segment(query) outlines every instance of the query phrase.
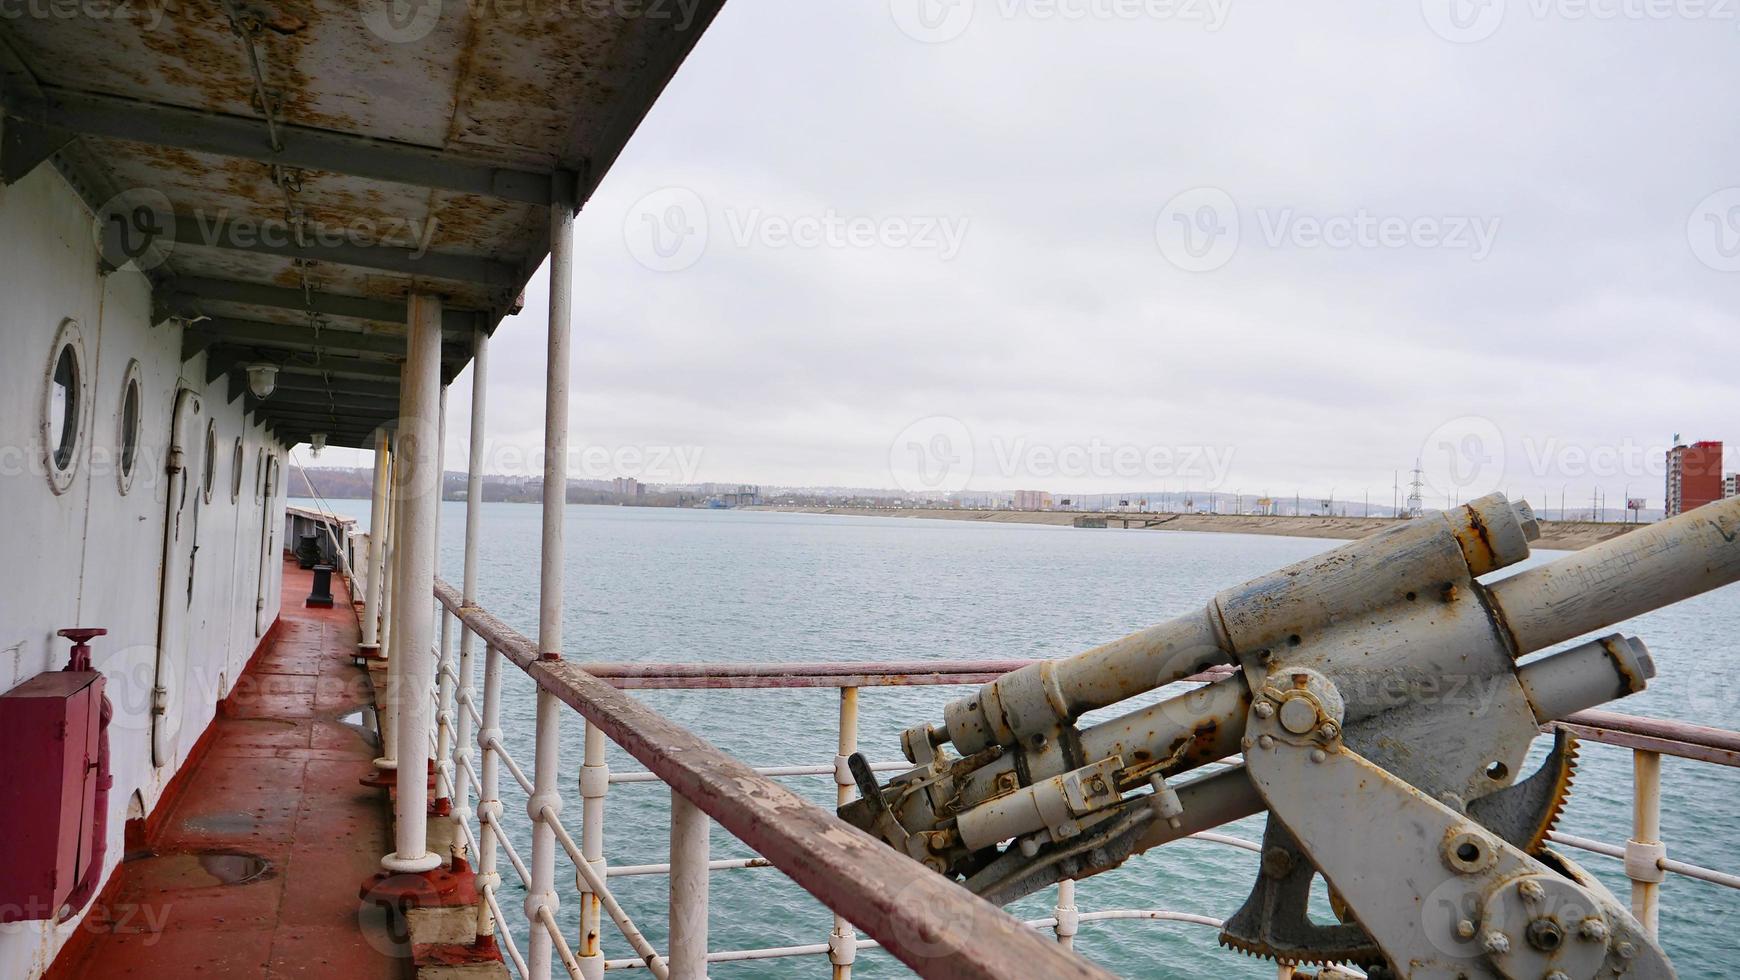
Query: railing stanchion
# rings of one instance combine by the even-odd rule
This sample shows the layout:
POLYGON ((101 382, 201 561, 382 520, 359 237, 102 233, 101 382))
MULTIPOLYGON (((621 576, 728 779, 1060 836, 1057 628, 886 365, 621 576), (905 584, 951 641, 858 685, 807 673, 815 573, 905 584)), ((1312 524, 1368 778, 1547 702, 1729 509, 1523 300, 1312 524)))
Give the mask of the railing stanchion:
POLYGON ((364 608, 362 620, 360 649, 365 655, 377 656, 380 648, 379 639, 380 587, 385 549, 384 534, 387 524, 388 434, 384 427, 375 432, 375 453, 369 517, 370 521, 369 539, 364 587, 364 608))
MULTIPOLYGON (((467 607, 476 604, 477 555, 480 540, 485 406, 486 402, 488 334, 481 329, 474 332, 470 423, 464 539, 462 601, 467 607)), ((473 730, 473 712, 475 708, 474 634, 461 622, 460 629, 457 695, 454 753, 455 784, 452 817, 457 826, 464 824, 471 790, 473 730)), ((453 858, 456 869, 474 857, 466 852, 466 842, 456 825, 453 858)), ((480 818, 478 830, 480 835, 485 829, 480 818)), ((486 932, 480 927, 477 934, 482 937, 486 932)))
MULTIPOLYGON (((381 619, 379 631, 380 655, 386 662, 384 697, 378 705, 376 722, 383 754, 373 762, 377 770, 390 771, 397 769, 396 710, 393 693, 395 639, 396 595, 399 578, 398 568, 401 552, 398 541, 401 522, 402 475, 403 463, 399 456, 400 445, 396 430, 390 442, 388 481, 387 527, 385 533, 381 604, 381 619)), ((401 391, 405 391, 405 369, 401 366, 401 391)))
MULTIPOLYGON (((857 751, 858 743, 859 690, 855 687, 841 687, 840 694, 837 756, 834 760, 837 805, 844 805, 856 796, 855 783, 847 764, 848 757, 857 751)), ((851 923, 836 913, 828 942, 829 954, 834 980, 850 980, 857 950, 856 933, 851 923)))
MULTIPOLYGON (((581 854, 601 879, 609 873, 604 853, 604 810, 610 775, 607 753, 607 739, 601 731, 589 722, 585 725, 583 766, 579 777, 583 808, 581 854)), ((598 980, 604 973, 604 958, 601 946, 602 907, 600 898, 581 882, 580 946, 579 961, 587 980, 598 980)))
MULTIPOLYGON (((395 477, 397 466, 397 445, 393 431, 389 431, 386 438, 385 498, 380 533, 382 556, 379 580, 370 583, 371 590, 377 592, 377 628, 378 656, 384 659, 389 656, 393 565, 394 561, 394 534, 397 528, 397 517, 395 477)), ((371 536, 377 530, 371 525, 371 536)))
MULTIPOLYGON (((430 809, 436 815, 450 815, 453 779, 452 762, 452 718, 455 690, 451 674, 454 655, 451 630, 453 622, 444 605, 435 603, 434 610, 439 619, 438 646, 429 654, 435 660, 433 699, 435 738, 433 765, 435 797, 430 809)), ((439 577, 440 553, 440 512, 445 480, 445 462, 447 391, 444 385, 440 387, 435 466, 433 521, 430 533, 433 542, 434 566, 439 577)))
MULTIPOLYGON (((500 679, 502 655, 495 646, 486 642, 484 652, 484 674, 482 722, 476 737, 480 753, 479 796, 476 810, 478 822, 478 849, 475 881, 480 893, 499 893, 501 876, 497 868, 496 823, 503 813, 499 794, 499 760, 490 745, 500 739, 500 679)), ((485 902, 480 904, 477 931, 480 944, 494 943, 495 922, 485 902)))
POLYGON ((669 909, 669 952, 667 957, 670 980, 707 980, 709 896, 709 821, 704 812, 673 790, 671 794, 669 909))
POLYGON ((1073 879, 1064 879, 1058 883, 1056 903, 1054 909, 1054 932, 1058 942, 1066 948, 1073 949, 1074 938, 1079 930, 1079 911, 1075 903, 1076 883, 1073 879))
POLYGON ((436 794, 432 811, 437 814, 451 814, 454 776, 452 729, 456 704, 456 687, 453 681, 453 664, 454 658, 452 635, 453 618, 443 606, 437 604, 436 610, 440 620, 438 652, 435 656, 436 664, 435 710, 436 742, 434 766, 436 794))
POLYGON ((1661 841, 1660 824, 1661 807, 1660 784, 1661 755, 1656 752, 1637 750, 1633 752, 1634 768, 1633 833, 1625 848, 1625 866, 1627 875, 1631 880, 1631 907, 1633 915, 1652 938, 1657 934, 1659 888, 1666 875, 1660 863, 1666 856, 1665 847, 1661 841))
POLYGON ((560 907, 560 899, 555 887, 556 842, 554 829, 545 814, 547 810, 559 816, 562 806, 557 780, 559 773, 560 726, 564 707, 554 694, 540 687, 536 696, 534 791, 528 798, 527 811, 532 823, 532 852, 530 864, 530 881, 524 905, 529 927, 528 966, 532 980, 548 980, 552 967, 553 938, 539 920, 546 910, 553 917, 560 907))
MULTIPOLYGON (((568 427, 574 204, 558 191, 549 208, 550 247, 544 450, 541 517, 539 630, 535 647, 539 660, 560 660, 562 647, 564 532, 568 427)), ((553 883, 557 841, 545 812, 560 816, 559 767, 560 725, 565 706, 541 684, 537 693, 534 791, 528 801, 528 813, 533 822, 531 881, 524 907, 531 923, 528 964, 533 980, 547 980, 550 972, 554 937, 537 923, 546 913, 552 923, 560 902, 553 883)), ((557 191, 560 181, 553 181, 552 190, 557 191)))

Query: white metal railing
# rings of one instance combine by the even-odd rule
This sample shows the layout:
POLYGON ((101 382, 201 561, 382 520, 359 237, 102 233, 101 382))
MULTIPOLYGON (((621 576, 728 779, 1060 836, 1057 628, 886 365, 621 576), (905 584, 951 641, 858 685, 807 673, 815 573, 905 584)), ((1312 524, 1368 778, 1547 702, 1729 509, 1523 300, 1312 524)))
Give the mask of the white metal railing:
MULTIPOLYGON (((693 874, 775 867, 766 857, 705 860, 705 823, 690 831, 688 842, 673 842, 671 862, 611 867, 587 858, 561 819, 559 807, 544 805, 532 817, 551 830, 574 869, 582 896, 598 902, 636 957, 605 960, 600 952, 597 970, 649 969, 662 980, 672 975, 666 959, 650 944, 611 890, 610 878, 690 874, 691 885, 671 887, 673 936, 682 920, 706 918, 706 889, 693 886, 693 874)), ((824 942, 804 945, 716 950, 700 947, 699 961, 713 963, 827 954, 836 977, 850 978, 856 951, 880 947, 876 940, 860 939, 844 916, 838 916, 824 942)), ((1031 928, 1048 928, 1066 945, 1073 941, 1077 923, 1132 919, 1220 926, 1220 919, 1170 910, 1114 909, 1080 914, 1073 905, 1074 881, 1059 887, 1059 900, 1051 918, 1024 923, 1031 928)), ((858 687, 840 687, 839 740, 841 751, 832 765, 754 767, 756 775, 778 778, 829 776, 837 783, 839 802, 849 802, 856 790, 844 760, 856 747, 858 687)), ((471 846, 480 839, 471 829, 472 812, 464 793, 476 779, 467 757, 454 764, 439 758, 435 766, 438 784, 454 786, 450 814, 456 826, 455 840, 471 846), (444 784, 441 774, 455 769, 469 777, 444 784)), ((531 977, 500 913, 498 869, 482 853, 476 869, 490 922, 479 934, 495 933, 522 976, 531 977)), ((526 863, 500 823, 500 796, 481 795, 473 812, 527 889, 533 881, 526 863)), ((541 906, 527 923, 530 930, 548 935, 565 970, 575 978, 589 975, 549 911, 541 906)), ((506 770, 530 803, 538 788, 497 736, 480 731, 474 747, 506 770)), ((586 794, 587 772, 582 773, 583 799, 601 804, 609 786, 663 782, 655 772, 643 771, 614 772, 601 762, 592 764, 594 793, 586 794)), ((468 717, 475 694, 465 675, 447 668, 442 646, 433 652, 454 684, 440 688, 451 700, 436 711, 436 718, 468 717)), ((1224 834, 1200 833, 1194 838, 1255 851, 1257 844, 1224 834)), ((873 763, 874 772, 904 771, 909 762, 873 763)), ((491 689, 486 674, 485 714, 493 695, 499 710, 500 684, 491 689)), ((448 635, 455 610, 441 609, 443 636, 448 635)), ((486 661, 499 661, 500 654, 486 647, 486 661)), ((680 806, 681 796, 673 794, 673 803, 680 806)), ((588 723, 588 736, 598 730, 588 723)))
MULTIPOLYGON (((1622 847, 1555 831, 1550 837, 1556 844, 1626 861, 1634 912, 1653 931, 1656 927, 1655 907, 1661 881, 1671 875, 1740 890, 1740 876, 1668 859, 1659 843, 1659 752, 1634 750, 1636 777, 1634 838, 1622 847)), ((845 765, 846 755, 856 750, 859 683, 900 684, 961 683, 949 674, 894 672, 871 678, 861 669, 845 677, 817 677, 791 672, 741 687, 799 687, 842 679, 837 719, 839 752, 832 764, 762 766, 753 769, 758 775, 779 779, 832 777, 840 803, 851 799, 856 787, 845 765)), ((596 862, 585 859, 557 812, 547 808, 538 815, 552 830, 579 875, 582 892, 600 902, 635 955, 601 960, 602 971, 649 969, 662 980, 670 975, 668 964, 649 943, 610 890, 611 878, 672 875, 675 862, 606 867, 599 875, 596 862)), ((1024 923, 1031 929, 1050 929, 1060 945, 1073 945, 1082 924, 1128 920, 1181 923, 1221 928, 1221 920, 1192 912, 1166 909, 1105 909, 1083 912, 1076 907, 1076 882, 1060 883, 1052 916, 1024 923)), ((711 963, 826 955, 836 977, 849 978, 857 951, 879 947, 875 940, 858 938, 850 923, 839 916, 824 941, 799 945, 704 950, 704 961, 711 963)), ((670 688, 731 688, 740 686, 686 666, 659 677, 655 666, 638 671, 627 686, 670 688)), ((601 802, 607 788, 664 781, 653 771, 615 771, 595 762, 591 799, 601 802)), ((475 748, 498 761, 529 798, 537 788, 497 737, 480 737, 475 748)), ((763 857, 699 860, 689 854, 689 867, 708 873, 774 868, 774 863, 763 857)), ((560 960, 572 976, 589 976, 578 958, 571 958, 552 918, 541 914, 529 926, 546 931, 563 951, 560 960)), ((705 914, 705 890, 673 888, 672 915, 705 914)), ((1218 832, 1201 832, 1191 838, 1255 853, 1261 851, 1257 842, 1218 832)), ((470 713, 474 693, 464 674, 455 674, 451 697, 462 718, 470 713)), ((489 826, 523 880, 526 867, 504 837, 498 820, 489 826)), ((456 837, 472 841, 465 799, 454 799, 453 818, 463 829, 456 837)), ((493 901, 487 906, 493 931, 505 935, 507 924, 493 901)), ((879 773, 910 769, 908 762, 891 761, 871 765, 879 773)), ((479 801, 476 813, 499 812, 500 801, 479 801)), ((956 665, 964 675, 978 676, 972 665, 956 665)), ((445 622, 460 610, 444 606, 441 612, 445 622)), ((479 876, 492 875, 493 868, 479 864, 479 876)))

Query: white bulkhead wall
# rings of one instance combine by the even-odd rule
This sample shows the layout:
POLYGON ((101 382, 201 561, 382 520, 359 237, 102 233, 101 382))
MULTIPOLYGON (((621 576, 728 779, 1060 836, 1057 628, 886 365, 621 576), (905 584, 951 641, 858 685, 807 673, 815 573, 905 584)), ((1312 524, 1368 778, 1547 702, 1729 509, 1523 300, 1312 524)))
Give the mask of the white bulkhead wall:
MULTIPOLYGON (((283 532, 272 533, 270 554, 264 554, 262 529, 281 528, 287 465, 283 451, 263 428, 246 422, 240 399, 231 404, 226 380, 206 385, 204 355, 182 364, 180 325, 151 326, 151 284, 136 270, 100 274, 92 213, 52 167, 44 165, 16 184, 0 187, 0 557, 0 693, 66 662, 70 645, 54 633, 71 626, 104 627, 109 633, 93 642, 93 660, 105 676, 116 714, 109 731, 112 771, 105 880, 121 860, 128 803, 139 792, 148 813, 193 748, 278 613, 283 532), (188 452, 187 520, 199 508, 191 597, 186 580, 169 586, 185 603, 184 641, 169 648, 171 765, 153 766, 149 715, 155 670, 168 484, 165 469, 175 394, 182 385, 201 393, 201 411, 188 452), (68 318, 77 321, 83 342, 84 402, 74 478, 57 495, 44 469, 42 418, 54 341, 68 318), (135 362, 141 386, 140 426, 134 474, 124 494, 119 476, 124 381, 135 362), (206 423, 217 433, 210 503, 203 496, 206 423), (278 484, 271 500, 261 499, 262 462, 277 460, 278 484), (232 500, 236 439, 242 443, 241 494, 232 500)), ((83 916, 57 926, 43 920, 0 926, 0 978, 41 975, 83 916)))

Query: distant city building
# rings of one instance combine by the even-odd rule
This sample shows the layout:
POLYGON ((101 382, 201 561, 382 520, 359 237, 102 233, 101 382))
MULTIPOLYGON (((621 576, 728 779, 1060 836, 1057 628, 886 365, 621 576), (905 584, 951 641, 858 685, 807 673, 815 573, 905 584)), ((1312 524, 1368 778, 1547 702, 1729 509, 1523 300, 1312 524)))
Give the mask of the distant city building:
POLYGON ((1740 473, 1733 473, 1725 477, 1723 483, 1723 498, 1740 497, 1740 473))
POLYGON ((761 503, 761 490, 760 486, 742 485, 728 488, 722 488, 715 498, 725 507, 730 508, 755 506, 761 503))
POLYGON ((1676 445, 1668 451, 1666 471, 1665 516, 1671 517, 1723 498, 1725 489, 1722 473, 1723 443, 1719 441, 1701 441, 1689 445, 1680 444, 1676 435, 1676 445))
POLYGON ((1014 493, 1013 500, 1013 509, 1020 511, 1045 511, 1052 509, 1052 499, 1049 492, 1033 490, 1019 490, 1014 493))
POLYGON ((632 500, 638 500, 644 498, 645 486, 634 478, 617 478, 612 480, 612 491, 616 496, 632 500))

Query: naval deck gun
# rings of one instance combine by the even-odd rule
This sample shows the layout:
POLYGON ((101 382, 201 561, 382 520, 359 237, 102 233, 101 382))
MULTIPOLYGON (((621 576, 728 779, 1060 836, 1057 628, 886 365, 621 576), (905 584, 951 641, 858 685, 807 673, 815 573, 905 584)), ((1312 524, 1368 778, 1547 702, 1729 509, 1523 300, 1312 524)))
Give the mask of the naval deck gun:
POLYGON ((1447 512, 1413 520, 1217 594, 1205 608, 1068 658, 1024 666, 947 705, 942 722, 906 729, 901 748, 914 767, 880 786, 862 755, 848 761, 862 798, 840 808, 842 817, 993 902, 1004 904, 1050 884, 1103 872, 1166 843, 1268 810, 1258 881, 1220 935, 1222 944, 1284 963, 1355 964, 1375 976, 1545 978, 1674 977, 1662 948, 1607 889, 1573 862, 1544 845, 1569 793, 1577 747, 1562 731, 1534 774, 1520 776, 1542 725, 1642 690, 1656 669, 1642 640, 1615 633, 1540 657, 1533 654, 1740 578, 1740 499, 1713 504, 1487 584, 1479 578, 1524 560, 1540 530, 1529 505, 1494 494, 1447 512), (1081 716, 1205 672, 1219 680, 1086 728, 1081 716), (1338 922, 1320 925, 1306 914, 1314 879, 1324 878, 1338 922), (1212 763, 1228 763, 1205 775, 1181 778, 1212 763))

